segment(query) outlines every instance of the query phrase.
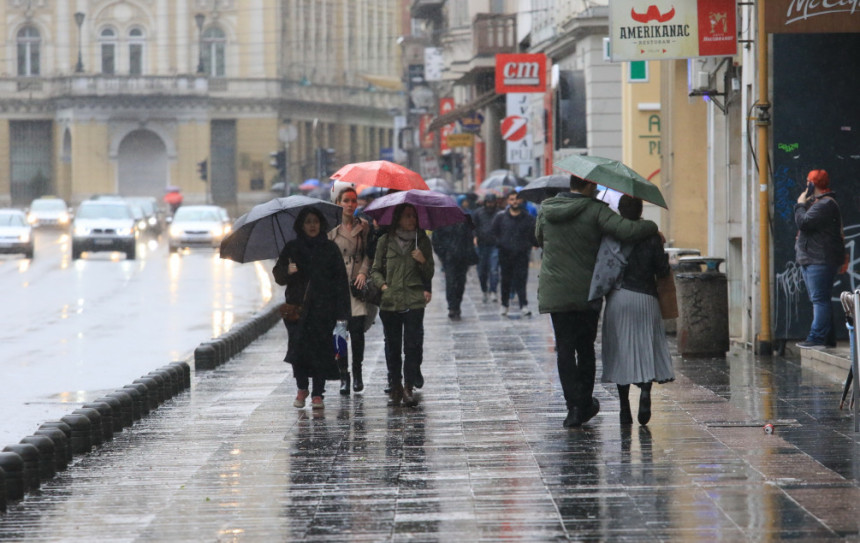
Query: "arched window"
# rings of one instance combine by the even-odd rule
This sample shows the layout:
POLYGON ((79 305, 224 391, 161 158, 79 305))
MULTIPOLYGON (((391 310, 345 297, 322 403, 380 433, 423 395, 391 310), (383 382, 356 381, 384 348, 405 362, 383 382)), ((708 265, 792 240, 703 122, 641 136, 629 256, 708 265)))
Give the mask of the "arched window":
POLYGON ((138 28, 132 28, 129 33, 128 49, 129 51, 129 73, 132 75, 142 75, 143 71, 144 55, 144 34, 142 29, 138 28))
POLYGON ((18 63, 17 74, 20 76, 36 76, 40 74, 40 52, 41 38, 37 29, 32 26, 26 26, 17 33, 17 49, 18 63))
POLYGON ((225 53, 226 35, 219 27, 213 26, 206 29, 202 35, 202 56, 204 69, 204 73, 210 76, 221 77, 225 76, 225 53))
POLYGON ((99 38, 100 39, 101 61, 101 71, 105 74, 116 74, 116 32, 111 28, 106 28, 101 31, 99 38))

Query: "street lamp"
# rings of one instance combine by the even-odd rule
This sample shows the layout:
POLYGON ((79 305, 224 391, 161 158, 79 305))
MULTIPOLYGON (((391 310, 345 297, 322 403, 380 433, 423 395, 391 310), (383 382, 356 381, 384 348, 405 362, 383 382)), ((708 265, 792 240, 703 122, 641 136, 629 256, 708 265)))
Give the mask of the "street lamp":
POLYGON ((85 16, 84 12, 77 12, 73 15, 78 28, 78 52, 77 63, 75 69, 75 73, 81 73, 85 70, 83 68, 81 42, 82 44, 82 26, 85 16))
POLYGON ((205 15, 201 13, 197 13, 194 17, 198 31, 198 46, 199 52, 198 59, 197 74, 204 74, 203 52, 202 30, 205 18, 205 15))

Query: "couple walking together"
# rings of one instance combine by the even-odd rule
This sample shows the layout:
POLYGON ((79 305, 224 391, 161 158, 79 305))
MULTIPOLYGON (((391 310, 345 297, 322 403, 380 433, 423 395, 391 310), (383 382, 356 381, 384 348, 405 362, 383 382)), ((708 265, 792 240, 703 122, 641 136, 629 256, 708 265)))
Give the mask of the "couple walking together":
POLYGON ((550 314, 556 341, 558 371, 568 411, 564 427, 579 427, 599 413, 599 402, 593 395, 596 366, 595 344, 602 301, 588 301, 599 249, 604 236, 612 236, 625 250, 627 262, 607 296, 602 338, 603 382, 616 382, 621 406, 620 419, 621 424, 632 424, 629 396, 630 384, 640 387, 639 424, 647 424, 651 415, 650 391, 652 383, 671 381, 674 376, 657 298, 656 279, 671 273, 656 223, 641 219, 642 201, 625 196, 621 198, 618 215, 604 203, 594 198, 597 186, 572 174, 569 191, 543 201, 537 220, 536 238, 543 251, 538 291, 539 312, 550 314))

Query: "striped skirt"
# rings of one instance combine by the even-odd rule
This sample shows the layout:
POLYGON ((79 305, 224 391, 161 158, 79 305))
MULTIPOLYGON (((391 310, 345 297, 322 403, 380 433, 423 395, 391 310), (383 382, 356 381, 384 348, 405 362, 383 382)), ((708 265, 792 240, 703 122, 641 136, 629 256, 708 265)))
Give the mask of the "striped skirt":
POLYGON ((615 290, 608 296, 603 316, 602 339, 602 382, 621 384, 620 385, 655 381, 659 383, 674 380, 674 372, 658 301, 656 297, 632 291, 622 289, 615 290))

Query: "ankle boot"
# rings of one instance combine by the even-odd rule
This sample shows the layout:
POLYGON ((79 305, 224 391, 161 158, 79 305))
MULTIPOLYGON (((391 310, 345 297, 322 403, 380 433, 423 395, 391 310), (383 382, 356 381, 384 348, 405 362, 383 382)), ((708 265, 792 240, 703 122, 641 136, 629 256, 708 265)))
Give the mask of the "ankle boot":
POLYGON ((647 425, 651 417, 651 395, 650 397, 652 383, 647 383, 636 384, 640 387, 640 395, 638 417, 638 422, 642 425, 647 425))
POLYGON ((341 395, 348 396, 350 393, 350 374, 349 376, 347 361, 345 360, 338 360, 338 367, 340 375, 341 385, 339 391, 341 395))
POLYGON ((362 362, 355 362, 352 364, 353 380, 353 389, 355 392, 359 392, 363 391, 364 387, 362 376, 362 362))
POLYGON ((619 394, 620 406, 620 423, 624 425, 629 425, 633 423, 629 400, 629 392, 630 384, 626 385, 617 385, 617 389, 619 394))
POLYGON ((393 381, 390 385, 391 390, 389 393, 389 406, 399 407, 403 398, 404 390, 402 384, 398 381, 393 381))
POLYGON ((407 384, 404 388, 402 400, 404 406, 409 407, 413 407, 417 405, 417 401, 414 396, 413 386, 407 384))

